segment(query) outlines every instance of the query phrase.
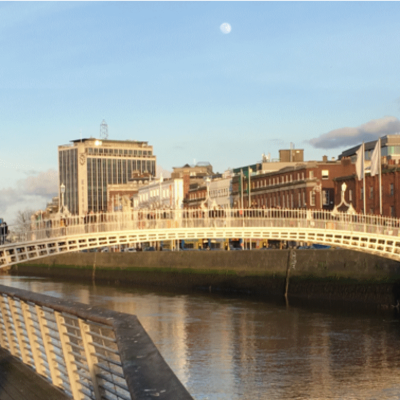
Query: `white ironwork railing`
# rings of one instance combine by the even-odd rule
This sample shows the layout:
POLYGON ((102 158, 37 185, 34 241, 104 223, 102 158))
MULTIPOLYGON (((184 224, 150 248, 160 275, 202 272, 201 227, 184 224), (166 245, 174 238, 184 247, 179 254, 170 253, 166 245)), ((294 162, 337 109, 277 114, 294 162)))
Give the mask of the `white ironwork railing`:
MULTIPOLYGON (((99 247, 156 241, 202 238, 246 238, 300 241, 333 245, 376 254, 393 259, 400 259, 399 220, 394 218, 369 215, 357 215, 300 209, 240 209, 216 210, 201 209, 155 210, 150 209, 124 213, 120 212, 91 214, 84 217, 77 216, 33 222, 18 231, 18 235, 10 234, 8 238, 14 241, 0 245, 0 268, 10 265, 55 254, 99 247)), ((16 228, 11 227, 10 232, 17 232, 16 228)))
POLYGON ((58 299, 0 285, 0 346, 29 366, 37 373, 62 390, 74 400, 84 400, 88 399, 131 400, 148 398, 149 389, 154 396, 162 394, 164 399, 177 399, 188 400, 192 398, 167 365, 142 327, 136 317, 107 310, 97 309, 81 304, 62 301, 58 299))
MULTIPOLYGON (((14 243, 26 242, 58 237, 80 235, 91 233, 128 231, 153 229, 202 228, 211 228, 220 227, 231 228, 254 227, 306 227, 318 229, 326 229, 383 234, 391 236, 398 236, 400 224, 400 219, 373 215, 337 213, 323 210, 289 209, 224 209, 212 210, 196 209, 158 210, 147 209, 139 211, 104 213, 95 213, 84 216, 74 216, 63 218, 34 221, 24 226, 8 227, 14 243)), ((3 243, 8 242, 3 237, 3 243)))

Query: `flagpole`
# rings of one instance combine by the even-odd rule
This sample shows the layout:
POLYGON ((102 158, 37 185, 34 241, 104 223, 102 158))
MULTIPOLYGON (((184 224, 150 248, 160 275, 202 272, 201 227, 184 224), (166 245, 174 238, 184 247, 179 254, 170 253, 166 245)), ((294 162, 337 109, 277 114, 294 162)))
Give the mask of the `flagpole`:
POLYGON ((366 215, 366 201, 365 184, 365 143, 363 142, 362 156, 362 160, 363 178, 363 199, 364 215, 366 215))
POLYGON ((381 158, 381 136, 379 139, 379 148, 378 146, 379 151, 378 155, 380 156, 378 157, 379 163, 379 191, 380 209, 380 215, 384 214, 383 213, 382 208, 382 177, 381 158))

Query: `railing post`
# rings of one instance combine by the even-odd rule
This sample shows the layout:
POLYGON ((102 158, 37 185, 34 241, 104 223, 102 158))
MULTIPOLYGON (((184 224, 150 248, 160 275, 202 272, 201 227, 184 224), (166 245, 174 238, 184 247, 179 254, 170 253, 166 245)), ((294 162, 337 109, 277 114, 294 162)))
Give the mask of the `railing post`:
POLYGON ((79 319, 79 326, 82 339, 86 356, 86 360, 88 365, 93 387, 94 392, 96 400, 101 400, 102 398, 100 393, 99 386, 96 374, 96 363, 98 362, 97 357, 93 357, 91 353, 92 353, 90 346, 93 341, 90 332, 90 326, 86 323, 79 319))
POLYGON ((26 329, 34 362, 36 371, 39 375, 46 376, 45 370, 42 364, 40 356, 40 351, 39 344, 36 339, 36 335, 35 335, 32 316, 30 311, 29 306, 25 301, 20 300, 22 313, 24 318, 25 324, 26 329))
POLYGON ((66 327, 64 326, 65 320, 63 316, 58 312, 54 312, 55 319, 57 324, 59 334, 64 358, 70 385, 72 394, 74 400, 83 400, 84 396, 81 390, 81 386, 77 378, 77 367, 74 361, 73 355, 71 354, 72 348, 69 342, 68 332, 66 327))
POLYGON ((23 338, 22 333, 22 328, 21 324, 25 321, 20 321, 18 317, 18 314, 16 310, 16 306, 15 302, 16 302, 14 298, 8 297, 9 308, 12 316, 15 331, 17 340, 23 363, 28 364, 29 364, 28 360, 28 355, 26 347, 25 347, 23 338))
POLYGON ((3 320, 4 326, 6 332, 6 336, 8 341, 8 349, 13 356, 16 356, 16 345, 13 339, 12 330, 10 323, 9 318, 5 304, 5 299, 9 298, 8 297, 7 295, 2 295, 0 301, 0 308, 3 320))
POLYGON ((51 339, 49 335, 49 329, 46 322, 45 318, 45 313, 40 306, 36 305, 35 308, 38 321, 41 333, 43 345, 44 346, 47 362, 49 366, 50 374, 53 385, 58 387, 62 387, 62 381, 59 375, 59 371, 55 368, 55 364, 54 359, 56 355, 52 343, 51 339))

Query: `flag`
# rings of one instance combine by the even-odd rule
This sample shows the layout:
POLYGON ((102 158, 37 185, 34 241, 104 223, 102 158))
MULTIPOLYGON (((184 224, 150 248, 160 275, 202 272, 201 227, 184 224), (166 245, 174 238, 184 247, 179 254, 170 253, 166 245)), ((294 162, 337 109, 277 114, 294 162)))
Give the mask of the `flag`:
POLYGON ((359 180, 363 179, 364 173, 364 142, 357 151, 356 153, 357 157, 356 166, 356 172, 358 179, 359 180))
POLYGON ((380 145, 380 138, 376 143, 374 150, 372 154, 371 161, 371 168, 370 170, 371 176, 375 176, 375 175, 379 174, 379 165, 380 159, 379 155, 381 146, 380 145))

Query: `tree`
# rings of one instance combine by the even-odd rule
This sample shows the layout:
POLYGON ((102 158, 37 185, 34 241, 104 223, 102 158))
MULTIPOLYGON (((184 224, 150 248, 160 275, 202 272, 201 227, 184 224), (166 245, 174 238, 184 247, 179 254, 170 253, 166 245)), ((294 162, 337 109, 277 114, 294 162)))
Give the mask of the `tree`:
POLYGON ((32 221, 31 218, 35 211, 31 209, 25 209, 25 210, 17 212, 17 216, 13 225, 10 230, 11 230, 12 234, 17 236, 17 240, 26 240, 27 238, 27 234, 31 229, 31 225, 32 221))

